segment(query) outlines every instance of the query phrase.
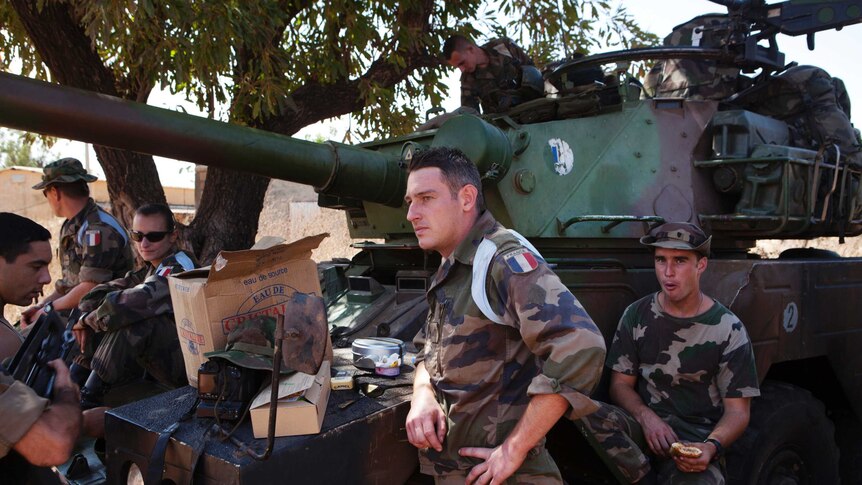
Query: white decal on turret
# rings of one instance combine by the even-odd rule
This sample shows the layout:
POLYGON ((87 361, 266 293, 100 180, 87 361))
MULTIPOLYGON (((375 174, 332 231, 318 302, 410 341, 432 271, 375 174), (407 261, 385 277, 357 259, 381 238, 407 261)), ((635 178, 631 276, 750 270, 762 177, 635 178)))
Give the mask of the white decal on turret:
POLYGON ((555 138, 548 141, 553 159, 555 172, 559 175, 566 175, 571 172, 573 165, 573 153, 568 143, 558 138, 555 138))

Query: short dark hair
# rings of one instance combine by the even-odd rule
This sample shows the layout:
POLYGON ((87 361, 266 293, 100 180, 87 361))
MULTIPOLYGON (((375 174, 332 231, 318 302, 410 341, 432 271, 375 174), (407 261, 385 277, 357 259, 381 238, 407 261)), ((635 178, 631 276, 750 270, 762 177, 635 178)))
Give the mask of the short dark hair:
POLYGON ((477 167, 462 151, 456 148, 444 147, 434 147, 419 152, 411 160, 408 167, 408 173, 425 168, 439 168, 453 198, 456 198, 461 188, 468 184, 476 187, 478 191, 476 205, 480 213, 485 209, 481 180, 477 167))
POLYGON ((459 34, 456 34, 449 37, 445 42, 443 48, 443 53, 444 59, 448 61, 452 56, 455 51, 462 51, 471 45, 476 45, 470 38, 459 34))
POLYGON ((69 197, 78 199, 83 198, 88 198, 90 195, 90 191, 88 183, 83 180, 77 180, 73 182, 50 184, 49 187, 56 187, 58 191, 69 197))
POLYGON ((156 215, 161 215, 166 224, 166 231, 173 232, 176 226, 174 216, 171 210, 167 205, 159 203, 150 203, 138 207, 134 214, 139 215, 147 216, 156 215))
POLYGON ((46 228, 30 219, 13 213, 3 212, 0 215, 0 225, 3 229, 0 233, 0 255, 4 258, 7 263, 13 263, 19 255, 29 252, 30 242, 49 241, 51 237, 50 233, 46 228))

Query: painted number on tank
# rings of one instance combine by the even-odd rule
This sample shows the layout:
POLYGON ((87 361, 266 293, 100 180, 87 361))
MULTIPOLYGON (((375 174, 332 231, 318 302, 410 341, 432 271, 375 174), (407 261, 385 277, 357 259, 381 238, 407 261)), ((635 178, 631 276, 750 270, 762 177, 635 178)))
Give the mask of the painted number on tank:
POLYGON ((783 314, 783 327, 786 332, 789 333, 793 332, 796 328, 798 324, 798 308, 795 302, 790 302, 785 308, 783 314))
POLYGON ((562 176, 570 173, 573 167, 573 153, 568 143, 559 138, 549 139, 548 142, 553 163, 554 170, 557 174, 562 176))

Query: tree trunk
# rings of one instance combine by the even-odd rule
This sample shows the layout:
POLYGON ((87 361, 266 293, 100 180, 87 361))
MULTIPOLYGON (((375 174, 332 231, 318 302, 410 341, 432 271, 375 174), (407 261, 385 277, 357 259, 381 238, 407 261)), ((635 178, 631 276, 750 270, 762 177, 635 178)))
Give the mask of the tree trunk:
POLYGON ((264 198, 270 179, 235 171, 210 167, 207 172, 206 182, 196 216, 190 225, 191 234, 187 237, 202 263, 207 264, 212 261, 220 250, 235 250, 246 249, 253 245, 258 226, 259 215, 262 209, 264 198))

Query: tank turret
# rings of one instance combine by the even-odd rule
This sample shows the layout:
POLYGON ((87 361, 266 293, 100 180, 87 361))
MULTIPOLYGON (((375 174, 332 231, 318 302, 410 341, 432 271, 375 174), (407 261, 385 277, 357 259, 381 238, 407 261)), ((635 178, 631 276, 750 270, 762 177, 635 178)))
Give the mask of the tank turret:
MULTIPOLYGON (((353 237, 399 239, 413 237, 402 207, 406 180, 406 164, 416 151, 439 144, 461 148, 480 167, 489 208, 497 218, 553 252, 559 246, 570 252, 588 243, 590 249, 635 247, 645 225, 663 220, 697 220, 713 229, 717 250, 752 247, 757 238, 802 238, 826 235, 854 235, 862 232, 860 171, 839 160, 829 160, 829 153, 791 146, 787 123, 745 110, 720 110, 716 101, 681 99, 641 99, 642 92, 622 82, 598 89, 618 96, 595 95, 575 97, 589 108, 565 114, 570 98, 543 98, 525 106, 537 112, 556 112, 550 119, 527 123, 517 115, 527 112, 523 104, 509 116, 478 117, 466 115, 450 119, 439 129, 356 146, 333 143, 313 143, 247 127, 233 125, 0 72, 0 125, 218 167, 245 171, 315 186, 323 206, 349 209, 353 237)), ((555 73, 560 78, 583 66, 574 62, 555 73)))

